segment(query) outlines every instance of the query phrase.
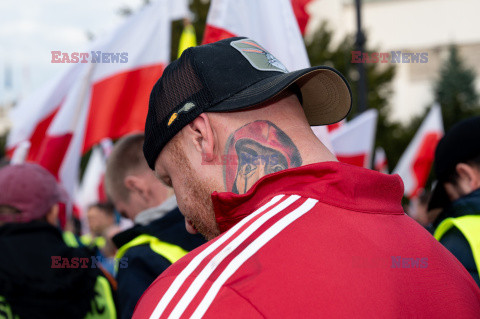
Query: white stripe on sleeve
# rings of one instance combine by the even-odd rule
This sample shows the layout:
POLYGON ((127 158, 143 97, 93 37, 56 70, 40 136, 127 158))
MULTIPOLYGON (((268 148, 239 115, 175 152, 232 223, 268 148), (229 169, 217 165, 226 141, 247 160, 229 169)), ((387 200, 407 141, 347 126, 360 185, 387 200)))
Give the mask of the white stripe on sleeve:
POLYGON ((273 225, 249 245, 236 257, 232 260, 222 273, 215 281, 193 314, 191 318, 201 318, 206 312, 223 285, 245 262, 274 237, 293 222, 313 208, 318 201, 310 198, 302 205, 281 219, 273 225))
POLYGON ((157 305, 150 317, 150 319, 158 319, 162 315, 169 303, 178 291, 185 281, 204 259, 216 249, 235 234, 240 228, 256 216, 277 203, 285 196, 283 195, 276 195, 274 198, 238 223, 212 244, 196 256, 190 262, 175 279, 157 305))
POLYGON ((208 279, 210 276, 217 268, 223 260, 233 252, 250 236, 270 219, 299 199, 301 197, 297 195, 292 195, 282 202, 260 217, 242 232, 211 259, 205 267, 194 280, 184 295, 178 303, 168 318, 179 318, 208 279))

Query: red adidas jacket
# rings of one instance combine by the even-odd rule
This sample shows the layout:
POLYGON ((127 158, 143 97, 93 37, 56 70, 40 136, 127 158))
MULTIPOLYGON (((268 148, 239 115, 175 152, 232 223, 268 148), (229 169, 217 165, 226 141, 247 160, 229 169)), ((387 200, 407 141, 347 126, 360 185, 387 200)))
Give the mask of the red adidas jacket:
POLYGON ((255 184, 247 194, 219 193, 212 194, 216 216, 222 235, 193 251, 166 270, 146 291, 137 305, 133 318, 320 318, 480 318, 480 291, 469 274, 457 260, 424 229, 404 213, 400 203, 404 188, 398 175, 392 176, 336 162, 325 162, 286 170, 266 176, 255 184))

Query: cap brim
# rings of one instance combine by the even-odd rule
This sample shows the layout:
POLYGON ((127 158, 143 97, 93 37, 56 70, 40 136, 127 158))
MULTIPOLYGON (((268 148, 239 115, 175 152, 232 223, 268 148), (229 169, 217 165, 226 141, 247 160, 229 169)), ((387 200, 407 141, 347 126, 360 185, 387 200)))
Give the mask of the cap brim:
POLYGON ((439 208, 446 208, 451 202, 445 189, 441 183, 437 182, 433 189, 428 205, 428 211, 439 208))
POLYGON ((352 97, 350 87, 344 77, 335 69, 324 66, 318 66, 287 73, 281 73, 258 82, 211 107, 205 111, 214 112, 231 111, 255 106, 263 103, 274 97, 283 91, 295 82, 301 90, 303 101, 302 105, 309 124, 313 126, 333 124, 345 118, 351 110, 352 102, 352 97))

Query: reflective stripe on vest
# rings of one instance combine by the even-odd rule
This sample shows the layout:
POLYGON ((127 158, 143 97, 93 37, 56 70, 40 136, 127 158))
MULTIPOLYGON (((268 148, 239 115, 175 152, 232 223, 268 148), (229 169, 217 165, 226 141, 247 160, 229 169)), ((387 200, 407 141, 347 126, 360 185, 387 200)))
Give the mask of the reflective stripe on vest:
POLYGON ((105 247, 106 243, 106 242, 105 238, 100 236, 98 237, 93 238, 91 234, 85 234, 80 237, 80 242, 85 246, 94 248, 95 247, 99 248, 101 249, 105 247))
POLYGON ((175 262, 188 253, 188 252, 181 247, 176 245, 161 241, 157 238, 150 235, 142 234, 119 248, 116 255, 115 272, 117 272, 119 263, 121 259, 125 254, 131 247, 137 246, 145 244, 149 244, 150 248, 156 253, 160 255, 165 258, 173 264, 175 262))
MULTIPOLYGON (((98 276, 94 288, 94 298, 90 301, 91 307, 84 319, 116 319, 117 317, 116 310, 112 293, 110 285, 108 281, 104 276, 98 276)), ((10 306, 3 296, 0 296, 0 318, 5 319, 19 319, 19 316, 13 313, 10 306)))
POLYGON ((19 316, 14 314, 10 306, 7 302, 4 297, 0 295, 0 318, 5 319, 19 319, 19 316))
POLYGON ((95 293, 94 297, 91 301, 91 309, 86 315, 85 319, 115 319, 117 318, 115 305, 110 285, 107 279, 102 276, 98 276, 96 283, 94 287, 95 293))
POLYGON ((455 227, 460 230, 467 240, 469 244, 472 251, 477 268, 480 273, 480 216, 476 215, 467 215, 455 218, 448 218, 441 222, 435 231, 434 237, 439 241, 446 232, 453 227, 455 227))
POLYGON ((71 247, 76 248, 80 246, 76 237, 73 233, 69 231, 66 231, 62 233, 63 239, 67 246, 71 247))

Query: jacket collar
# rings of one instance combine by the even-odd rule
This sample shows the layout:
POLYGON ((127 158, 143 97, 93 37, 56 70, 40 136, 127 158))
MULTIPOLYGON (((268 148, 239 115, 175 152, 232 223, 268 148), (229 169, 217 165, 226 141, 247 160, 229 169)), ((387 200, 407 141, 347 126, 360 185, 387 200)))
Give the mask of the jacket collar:
POLYGON ((125 230, 113 236, 112 240, 117 248, 119 248, 126 244, 130 241, 143 234, 151 235, 160 239, 168 241, 165 234, 168 229, 174 224, 179 222, 183 223, 184 219, 180 212, 179 212, 178 208, 174 208, 174 209, 166 213, 163 217, 155 219, 146 225, 136 224, 132 227, 125 230))
POLYGON ((405 214, 401 205, 403 193, 403 183, 399 175, 390 175, 338 162, 322 162, 285 170, 265 176, 256 182, 247 193, 240 195, 229 192, 212 192, 212 199, 217 223, 222 233, 232 227, 249 214, 267 202, 277 194, 295 194, 316 199, 325 204, 349 210, 368 213, 393 214, 405 214))
POLYGON ((449 208, 449 212, 448 216, 454 217, 458 217, 466 215, 480 215, 480 189, 478 189, 460 198, 453 202, 449 208))
POLYGON ((134 223, 145 226, 149 224, 153 221, 163 217, 167 215, 170 211, 174 210, 177 206, 176 198, 174 194, 158 206, 150 208, 139 213, 134 219, 134 223))

